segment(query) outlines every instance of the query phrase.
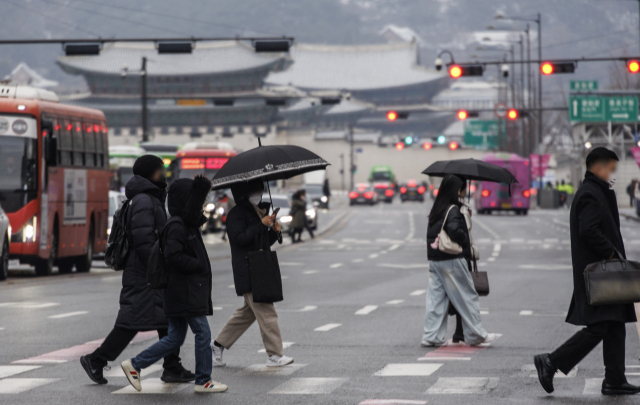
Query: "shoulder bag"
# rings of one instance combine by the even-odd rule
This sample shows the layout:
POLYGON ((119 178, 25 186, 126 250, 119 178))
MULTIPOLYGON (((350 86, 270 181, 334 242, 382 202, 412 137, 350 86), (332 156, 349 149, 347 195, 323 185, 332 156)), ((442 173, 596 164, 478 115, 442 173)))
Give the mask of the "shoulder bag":
POLYGON ((439 234, 439 240, 438 249, 444 253, 453 255, 457 255, 463 252, 463 248, 458 244, 452 241, 444 229, 449 213, 455 205, 451 205, 448 210, 444 218, 441 230, 439 234))
POLYGON ((584 271, 584 277, 586 285, 587 299, 589 304, 594 306, 605 305, 624 304, 640 302, 640 262, 626 260, 616 248, 618 259, 604 260, 587 265, 584 271))

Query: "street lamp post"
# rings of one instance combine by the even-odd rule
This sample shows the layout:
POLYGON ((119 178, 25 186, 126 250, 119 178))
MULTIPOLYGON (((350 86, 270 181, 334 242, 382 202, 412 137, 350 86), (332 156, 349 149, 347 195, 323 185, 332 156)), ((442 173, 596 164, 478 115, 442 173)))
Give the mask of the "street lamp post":
POLYGON ((141 83, 142 89, 141 93, 142 111, 141 117, 142 135, 142 142, 149 142, 148 125, 148 110, 147 99, 148 101, 147 92, 147 72, 146 68, 147 62, 147 58, 143 56, 142 60, 142 64, 140 73, 141 77, 141 83))

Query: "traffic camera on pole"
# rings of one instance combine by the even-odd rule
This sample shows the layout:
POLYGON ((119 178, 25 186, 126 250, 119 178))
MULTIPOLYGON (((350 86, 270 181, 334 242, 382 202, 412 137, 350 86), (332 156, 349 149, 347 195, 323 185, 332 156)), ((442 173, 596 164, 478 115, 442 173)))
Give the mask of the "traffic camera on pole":
POLYGON ((575 62, 544 62, 541 66, 541 73, 544 75, 548 75, 564 73, 575 73, 575 62))
POLYGON ((636 73, 640 72, 640 62, 636 60, 629 60, 627 63, 627 68, 629 72, 633 74, 638 74, 636 73))

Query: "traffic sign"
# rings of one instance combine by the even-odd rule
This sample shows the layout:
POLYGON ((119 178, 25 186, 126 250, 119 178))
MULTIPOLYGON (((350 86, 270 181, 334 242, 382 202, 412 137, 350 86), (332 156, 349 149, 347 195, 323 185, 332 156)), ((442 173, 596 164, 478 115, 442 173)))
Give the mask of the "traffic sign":
POLYGON ((596 80, 574 80, 570 81, 570 90, 573 91, 589 91, 598 90, 598 81, 596 80))
POLYGON ((498 137, 500 133, 500 127, 502 123, 502 132, 504 132, 504 121, 496 120, 473 120, 471 121, 465 121, 464 132, 464 142, 466 146, 470 146, 478 148, 492 148, 498 146, 498 137))
POLYGON ((496 103, 494 107, 494 111, 495 115, 499 118, 505 118, 507 114, 507 108, 506 104, 502 103, 496 103))
POLYGON ((638 122, 638 96, 591 96, 573 95, 569 97, 569 115, 570 121, 593 122, 638 122))

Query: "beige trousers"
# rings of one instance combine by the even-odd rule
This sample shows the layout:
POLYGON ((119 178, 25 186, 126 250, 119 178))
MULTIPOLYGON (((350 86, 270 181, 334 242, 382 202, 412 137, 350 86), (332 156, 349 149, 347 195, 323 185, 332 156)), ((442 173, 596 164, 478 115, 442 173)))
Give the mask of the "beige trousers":
POLYGON ((244 305, 236 310, 215 339, 221 345, 226 349, 230 349, 231 347, 253 323, 257 320, 262 338, 267 354, 270 356, 276 355, 283 356, 283 347, 281 335, 278 323, 278 317, 274 305, 269 303, 257 303, 253 302, 252 293, 243 294, 244 300, 244 305))

